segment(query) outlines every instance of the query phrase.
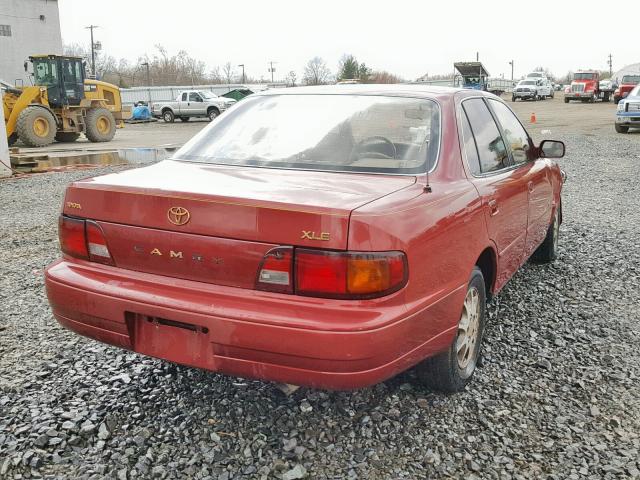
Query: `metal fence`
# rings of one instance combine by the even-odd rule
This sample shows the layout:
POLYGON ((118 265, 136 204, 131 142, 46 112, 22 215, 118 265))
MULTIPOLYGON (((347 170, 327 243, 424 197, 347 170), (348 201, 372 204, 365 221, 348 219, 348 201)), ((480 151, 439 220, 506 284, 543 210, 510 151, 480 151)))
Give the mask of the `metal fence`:
POLYGON ((210 91, 217 95, 222 95, 236 89, 249 89, 255 92, 263 90, 268 88, 286 86, 278 84, 216 84, 212 85, 165 86, 137 87, 120 89, 123 105, 131 105, 139 101, 143 101, 148 103, 170 101, 175 100, 182 90, 199 90, 210 91))

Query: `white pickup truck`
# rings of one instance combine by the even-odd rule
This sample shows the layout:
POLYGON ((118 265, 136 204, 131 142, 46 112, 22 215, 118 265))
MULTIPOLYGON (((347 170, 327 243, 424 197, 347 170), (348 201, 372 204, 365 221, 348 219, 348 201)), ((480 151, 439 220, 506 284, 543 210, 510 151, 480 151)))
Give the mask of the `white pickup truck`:
POLYGON ((194 117, 207 117, 211 120, 215 119, 221 113, 232 105, 236 103, 236 100, 217 96, 211 92, 202 90, 189 90, 182 91, 174 101, 153 103, 152 108, 152 112, 153 116, 161 118, 167 123, 171 123, 177 118, 185 122, 194 117))

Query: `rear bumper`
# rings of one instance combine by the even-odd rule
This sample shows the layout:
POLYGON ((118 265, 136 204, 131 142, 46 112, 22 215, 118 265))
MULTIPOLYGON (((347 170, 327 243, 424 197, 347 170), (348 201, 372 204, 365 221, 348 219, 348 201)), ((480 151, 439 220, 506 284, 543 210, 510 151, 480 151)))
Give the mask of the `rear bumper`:
POLYGON ((130 271, 82 262, 60 260, 46 269, 46 290, 55 318, 65 327, 82 335, 116 346, 177 363, 233 375, 338 390, 354 389, 378 383, 447 348, 452 343, 456 326, 442 321, 461 307, 465 291, 464 285, 424 307, 411 311, 398 302, 372 301, 352 302, 298 297, 213 285, 130 271))

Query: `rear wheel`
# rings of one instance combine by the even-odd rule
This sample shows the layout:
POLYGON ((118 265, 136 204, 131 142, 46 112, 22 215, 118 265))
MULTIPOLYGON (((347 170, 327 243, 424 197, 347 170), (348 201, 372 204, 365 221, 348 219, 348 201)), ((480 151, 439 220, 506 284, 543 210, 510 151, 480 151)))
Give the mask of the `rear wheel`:
POLYGON ((97 108, 92 108, 87 111, 85 119, 85 136, 92 142, 107 142, 113 139, 116 127, 115 120, 111 112, 102 106, 97 108))
POLYGON ((549 263, 555 260, 557 256, 557 252, 559 235, 559 209, 556 209, 551 223, 549 227, 544 241, 534 252, 532 256, 533 260, 539 263, 549 263))
POLYGON ((451 346, 444 352, 434 357, 424 360, 417 368, 418 377, 428 386, 434 389, 447 392, 457 392, 462 390, 471 380, 476 368, 481 348, 485 320, 486 300, 485 284, 482 272, 479 267, 475 266, 470 277, 456 336, 451 346))
POLYGON ((175 116, 171 110, 167 110, 163 112, 162 115, 164 122, 169 123, 173 123, 175 119, 175 116))
POLYGON ((41 107, 31 106, 26 108, 19 114, 16 125, 16 132, 19 139, 28 147, 41 147, 53 143, 57 128, 55 117, 48 109, 41 107))
POLYGON ((628 131, 629 127, 617 124, 615 124, 615 131, 618 133, 628 133, 628 131))
POLYGON ((80 133, 72 132, 57 132, 55 136, 55 140, 62 143, 69 143, 74 142, 80 137, 80 133))

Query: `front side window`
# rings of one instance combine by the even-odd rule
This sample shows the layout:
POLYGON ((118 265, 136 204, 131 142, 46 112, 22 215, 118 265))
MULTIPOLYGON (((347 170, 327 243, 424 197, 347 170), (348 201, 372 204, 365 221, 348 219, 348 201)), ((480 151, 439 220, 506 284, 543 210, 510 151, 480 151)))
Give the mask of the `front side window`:
POLYGON ((182 92, 182 101, 187 101, 188 95, 185 91, 183 94, 182 92))
POLYGON ((480 160, 480 169, 482 173, 489 173, 497 171, 510 166, 509 154, 498 128, 485 102, 480 97, 463 101, 463 108, 467 115, 476 143, 480 160))
POLYGON ((261 95, 246 99, 235 108, 207 127, 175 154, 175 159, 217 164, 299 169, 407 174, 422 174, 435 165, 440 140, 440 114, 438 106, 434 101, 426 99, 368 95, 349 95, 287 94, 283 95, 261 95))
POLYGON ((47 61, 34 60, 33 64, 34 68, 34 77, 35 85, 44 86, 54 86, 58 85, 58 74, 55 62, 47 61))
POLYGON ((201 102, 202 100, 202 98, 195 92, 191 92, 189 95, 189 101, 194 102, 201 102))
POLYGON ((511 150, 514 163, 519 164, 528 161, 531 157, 531 145, 529 137, 527 133, 511 110, 501 102, 494 100, 489 100, 498 120, 502 127, 505 139, 511 150))

